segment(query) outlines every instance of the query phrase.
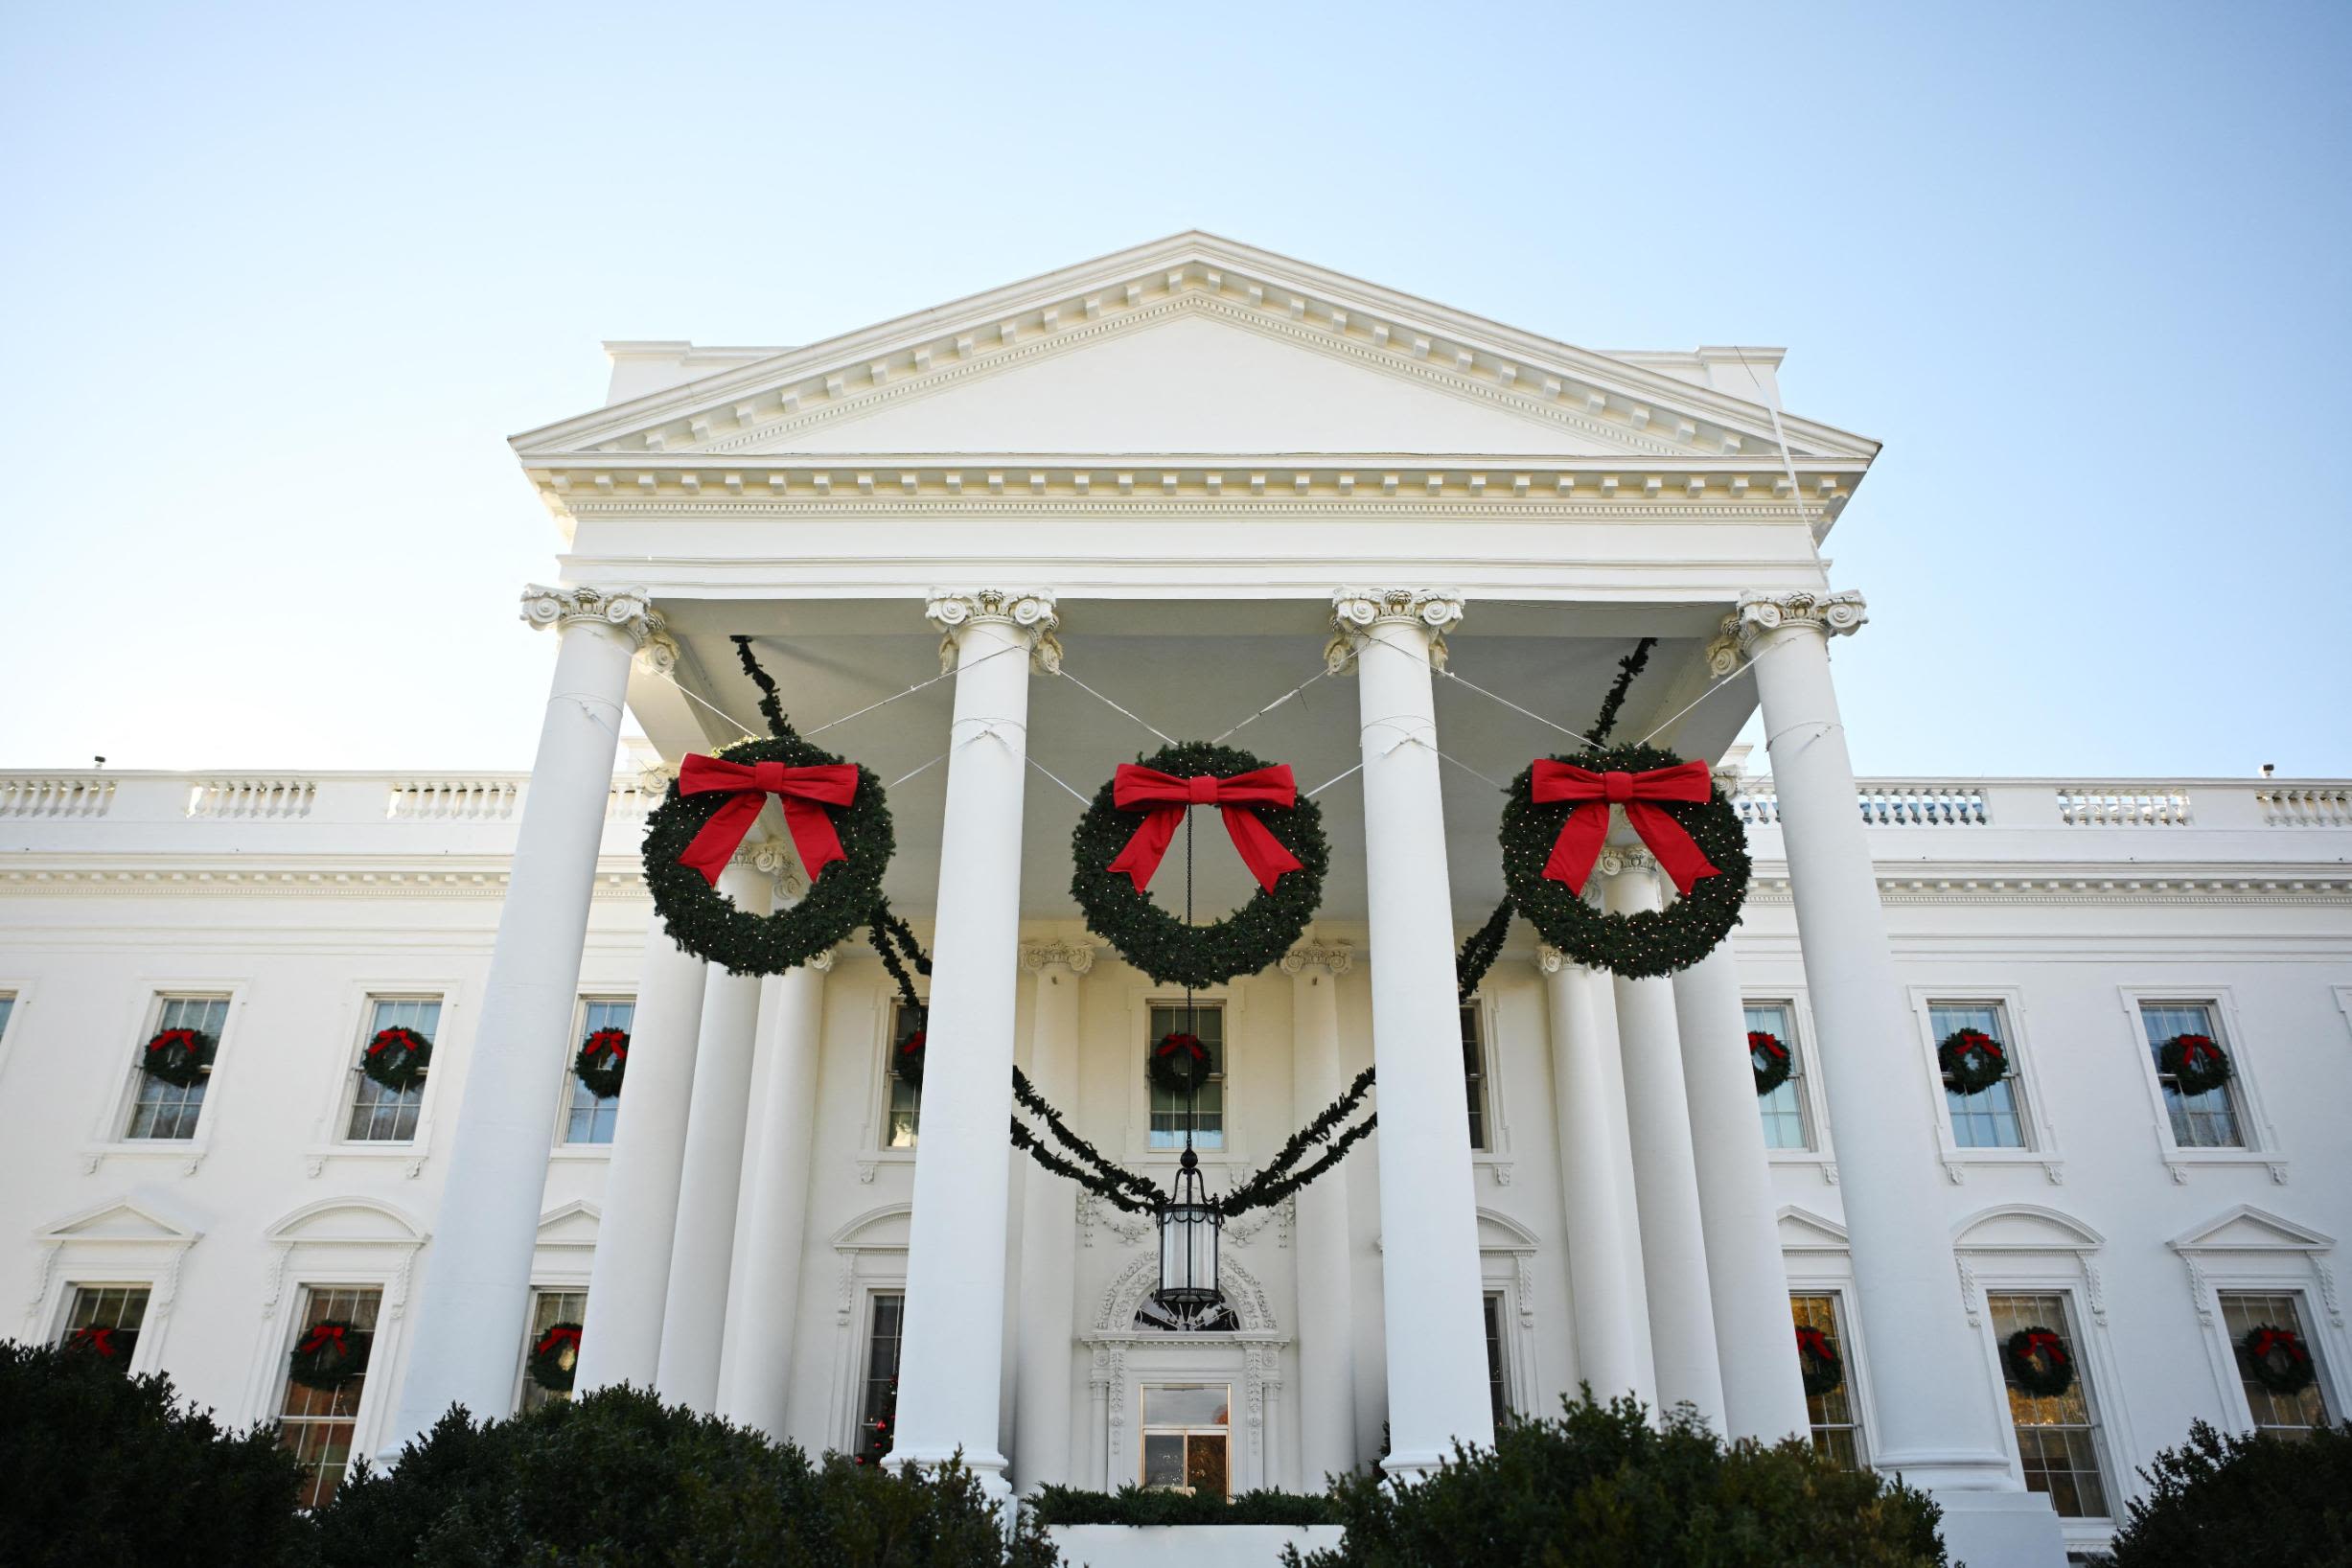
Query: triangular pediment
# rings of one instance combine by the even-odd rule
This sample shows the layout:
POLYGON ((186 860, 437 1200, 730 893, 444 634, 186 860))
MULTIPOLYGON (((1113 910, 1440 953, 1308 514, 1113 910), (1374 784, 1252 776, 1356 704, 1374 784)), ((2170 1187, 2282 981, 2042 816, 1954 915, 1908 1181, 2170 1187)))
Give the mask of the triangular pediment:
POLYGON ((575 1200, 544 1213, 540 1221, 537 1233, 537 1244, 542 1246, 573 1246, 593 1247, 596 1243, 600 1227, 600 1213, 597 1208, 584 1201, 575 1200))
POLYGON ((124 1242, 193 1243, 202 1233, 191 1223, 171 1215, 158 1206, 136 1199, 113 1202, 59 1221, 39 1233, 39 1240, 55 1243, 105 1241, 124 1242))
POLYGON ((1785 1206, 1778 1211, 1777 1226, 1781 1246, 1787 1251, 1808 1252, 1845 1251, 1849 1246, 1847 1233, 1837 1222, 1795 1206, 1785 1206))
MULTIPOLYGON (((708 460, 814 453, 1450 453, 1666 460, 1777 453, 1769 409, 1685 375, 1561 343, 1210 236, 1191 233, 822 342, 729 364, 722 370, 515 438, 525 460, 590 454, 708 460)), ((1877 444, 1800 419, 1783 419, 1795 454, 1868 459, 1877 444)))
POLYGON ((2241 1205, 2215 1220, 2199 1227, 2173 1240, 2170 1244, 2176 1251, 2325 1251, 2334 1246, 2332 1237, 2248 1205, 2241 1205))

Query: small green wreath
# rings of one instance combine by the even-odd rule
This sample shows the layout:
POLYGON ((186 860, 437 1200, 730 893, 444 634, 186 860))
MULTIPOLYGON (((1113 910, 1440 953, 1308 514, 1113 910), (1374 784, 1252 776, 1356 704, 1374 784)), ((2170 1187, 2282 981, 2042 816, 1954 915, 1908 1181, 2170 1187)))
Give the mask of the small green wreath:
POLYGON ((432 1050, 431 1042, 410 1027, 396 1026, 378 1031, 364 1050, 360 1070, 372 1080, 394 1091, 404 1091, 419 1083, 429 1066, 432 1050))
POLYGON ((2207 1035, 2181 1033, 2165 1042, 2159 1052, 2160 1071, 2173 1077, 2181 1094, 2188 1095, 2202 1095, 2223 1087, 2234 1074, 2233 1067, 2221 1047, 2207 1035))
POLYGON ((366 1372, 372 1342, 372 1333, 348 1321, 329 1319, 311 1325, 289 1355, 288 1375, 292 1381, 305 1387, 332 1391, 345 1379, 366 1372))
MULTIPOLYGON (((1548 942, 1578 963, 1629 978, 1664 977, 1699 963, 1738 926, 1752 870, 1743 827, 1719 787, 1710 786, 1706 800, 1654 802, 1690 838, 1717 873, 1696 878, 1688 893, 1664 909, 1625 914, 1603 912, 1565 882, 1546 877, 1545 868, 1571 813, 1602 809, 1602 802, 1537 802, 1533 797, 1533 764, 1511 782, 1499 834, 1505 878, 1511 901, 1548 942)), ((1639 773, 1682 766, 1686 759, 1655 747, 1629 745, 1548 759, 1595 772, 1639 773)))
POLYGON ((2246 1366, 2255 1380, 2271 1393, 2290 1395, 2301 1393, 2316 1381, 2316 1371, 2311 1354, 2297 1332, 2272 1326, 2259 1326, 2250 1329, 2240 1343, 2246 1366))
POLYGON ((1787 1044, 1768 1031, 1752 1030, 1746 1035, 1756 1092, 1760 1097, 1769 1094, 1789 1080, 1792 1074, 1792 1058, 1787 1044))
POLYGON ((1953 1091, 1965 1096, 1983 1093, 2000 1081, 2007 1073, 2005 1050, 1988 1033, 1965 1026, 1945 1037, 1938 1049, 1939 1067, 1953 1091))
POLYGON ((2075 1385, 2076 1374, 2071 1356, 2055 1330, 2040 1326, 2022 1328, 2010 1335, 2003 1348, 2002 1363, 2009 1381, 2021 1392, 2033 1396, 2051 1397, 2063 1395, 2075 1385))
POLYGON ((1156 1084, 1177 1095, 1191 1095, 1209 1083, 1212 1067, 1210 1051, 1195 1035, 1182 1031, 1173 1031, 1164 1035, 1156 1043, 1147 1065, 1149 1075, 1156 1084))
MULTIPOLYGON (((1109 869, 1135 836, 1144 815, 1115 805, 1116 779, 1104 783, 1073 832, 1072 893, 1091 929, 1155 982, 1200 990, 1264 970, 1280 959, 1300 937, 1319 906, 1329 856, 1318 806, 1302 792, 1290 806, 1257 805, 1250 808, 1272 836, 1300 864, 1222 921, 1195 926, 1158 908, 1126 872, 1109 869)), ((1249 752, 1207 743, 1183 742, 1138 759, 1141 767, 1180 778, 1210 776, 1225 779, 1266 766, 1249 752)))
POLYGON ((197 1083, 215 1059, 216 1044, 205 1032, 185 1026, 161 1030, 147 1045, 140 1060, 141 1069, 148 1074, 175 1087, 188 1088, 197 1083))
POLYGON ((892 1058, 891 1071, 898 1078, 918 1089, 922 1084, 927 1049, 927 1028, 918 1028, 897 1047, 892 1058))
MULTIPOLYGON (((682 796, 676 780, 647 821, 643 849, 644 874, 657 910, 676 945, 736 975, 780 974, 833 947, 868 921, 881 898, 881 881, 894 849, 894 831, 880 779, 861 764, 854 798, 830 816, 846 859, 825 865, 796 904, 764 916, 743 910, 680 857, 714 815, 737 796, 722 792, 682 796)), ((772 762, 795 768, 840 765, 843 760, 789 732, 783 736, 741 741, 715 752, 722 761, 747 766, 772 762)))
POLYGON ((560 1323, 550 1326, 535 1341, 528 1362, 528 1372, 536 1385, 550 1392, 568 1393, 574 1386, 581 1345, 582 1326, 575 1323, 560 1323))
POLYGON ((1799 1326, 1795 1330, 1804 1393, 1810 1396, 1822 1396, 1837 1389, 1845 1379, 1842 1359, 1833 1342, 1824 1330, 1810 1326, 1799 1326))
POLYGON ((575 1059, 574 1072, 581 1083, 599 1098, 611 1098, 619 1095, 623 1085, 631 1039, 629 1031, 611 1027, 597 1029, 587 1036, 575 1059))

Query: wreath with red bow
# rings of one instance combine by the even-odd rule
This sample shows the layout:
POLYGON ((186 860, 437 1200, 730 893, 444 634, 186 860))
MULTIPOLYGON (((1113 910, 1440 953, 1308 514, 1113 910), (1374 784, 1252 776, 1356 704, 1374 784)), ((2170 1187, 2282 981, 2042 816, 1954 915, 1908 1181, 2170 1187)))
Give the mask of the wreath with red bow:
POLYGON ((2075 1384, 2076 1372, 2071 1355, 2056 1330, 2038 1326, 2018 1329, 2006 1340, 2001 1357, 2005 1372, 2012 1385, 2029 1395, 2048 1397, 2065 1394, 2075 1384))
POLYGON ((1988 1034, 1974 1028, 1963 1027, 1948 1035, 1938 1046, 1938 1060, 1942 1072, 1952 1089, 1965 1096, 1985 1092, 2007 1074, 2007 1064, 2003 1048, 1988 1034))
POLYGON ((366 1372, 373 1334, 347 1321, 328 1319, 311 1325, 297 1341, 290 1354, 288 1373, 292 1381, 305 1387, 333 1391, 345 1379, 366 1372))
POLYGON ((2159 1064, 2163 1072, 2172 1076, 2183 1095, 2194 1095, 2221 1088, 2234 1075, 2234 1068, 2222 1049, 2209 1035, 2183 1033, 2167 1040, 2159 1049, 2159 1064))
POLYGON ((1762 1097, 1788 1081, 1792 1073, 1792 1057, 1787 1047, 1778 1036, 1767 1031, 1752 1030, 1746 1035, 1757 1095, 1762 1097))
POLYGON ((1152 1080, 1160 1086, 1179 1095, 1190 1095, 1209 1082, 1212 1066, 1210 1050, 1193 1033, 1171 1030, 1156 1043, 1146 1066, 1152 1080))
POLYGON ((1287 764, 1269 767, 1248 752, 1206 743, 1175 743, 1118 770, 1097 794, 1073 832, 1073 894, 1092 930, 1156 982, 1199 990, 1263 970, 1281 958, 1302 934, 1320 903, 1329 854, 1317 804, 1297 789, 1287 764), (1212 924, 1195 925, 1154 905, 1145 890, 1192 805, 1218 806, 1229 837, 1258 882, 1258 889, 1238 911, 1212 924))
POLYGON ((1843 1383, 1844 1373, 1842 1360, 1834 1343, 1823 1329, 1810 1326, 1797 1326, 1795 1332, 1804 1392, 1810 1396, 1821 1396, 1835 1390, 1843 1383))
POLYGON ((550 1392, 567 1393, 574 1387, 583 1326, 572 1323, 559 1323, 546 1329, 534 1344, 528 1361, 528 1372, 536 1385, 550 1392))
POLYGON ((128 1365, 138 1335, 138 1330, 113 1326, 89 1326, 74 1329, 65 1340, 64 1349, 71 1352, 92 1355, 101 1360, 119 1366, 128 1365))
POLYGON ((146 1046, 139 1064, 143 1072, 162 1081, 182 1088, 195 1086, 215 1058, 216 1043, 204 1032, 185 1026, 161 1030, 146 1046))
POLYGON ((2248 1331, 2240 1346, 2248 1372, 2267 1390, 2281 1395, 2295 1395, 2312 1386, 2317 1377, 2312 1356, 2296 1331, 2271 1326, 2259 1326, 2248 1331))
POLYGON ((904 1042, 900 1044, 893 1054, 891 1072, 903 1081, 919 1089, 922 1082, 927 1049, 927 1028, 918 1028, 904 1042))
POLYGON ((894 831, 881 781, 874 773, 806 742, 786 726, 776 737, 740 741, 709 756, 688 755, 661 804, 649 815, 643 847, 645 880, 666 930, 679 947, 738 975, 780 974, 835 946, 871 919, 881 899, 881 881, 895 847, 894 831), (810 887, 796 903, 765 915, 746 911, 717 889, 718 878, 767 801, 777 798, 810 887))
POLYGON ((629 1031, 612 1027, 592 1030, 586 1038, 574 1063, 575 1076, 598 1098, 610 1098, 618 1095, 622 1088, 631 1038, 629 1031))
POLYGON ((1705 766, 1650 746, 1629 745, 1535 760, 1512 781, 1499 832, 1503 867, 1510 900, 1546 940, 1578 963, 1634 979, 1667 976, 1703 960, 1739 922, 1752 869, 1743 826, 1705 766), (1620 809, 1682 895, 1663 910, 1605 913, 1587 901, 1588 883, 1609 830, 1612 808, 1620 809))
POLYGON ((397 1092, 418 1084, 430 1064, 432 1043, 413 1029, 397 1026, 379 1030, 363 1052, 360 1069, 371 1079, 397 1092))

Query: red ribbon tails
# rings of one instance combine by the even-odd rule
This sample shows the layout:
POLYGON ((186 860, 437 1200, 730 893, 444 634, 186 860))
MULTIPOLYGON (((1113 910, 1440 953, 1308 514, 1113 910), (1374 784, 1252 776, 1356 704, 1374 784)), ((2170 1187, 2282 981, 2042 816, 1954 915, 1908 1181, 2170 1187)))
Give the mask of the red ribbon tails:
POLYGON ((1120 764, 1114 774, 1114 804, 1122 811, 1142 811, 1147 815, 1107 870, 1128 874, 1140 893, 1146 889, 1189 805, 1218 806, 1229 836, 1244 863, 1263 889, 1272 892, 1281 875, 1303 867, 1257 815, 1256 806, 1293 807, 1298 796, 1290 766, 1279 764, 1222 778, 1207 775, 1182 778, 1135 764, 1120 764))
POLYGON ((1696 761, 1642 772, 1598 772, 1546 758, 1533 762, 1532 797, 1536 803, 1573 802, 1543 872, 1545 878, 1563 882, 1581 895, 1607 836, 1610 804, 1622 807, 1629 823, 1683 895, 1688 895, 1698 878, 1719 874, 1683 826, 1656 802, 1702 803, 1711 797, 1712 782, 1708 765, 1696 761), (1597 811, 1583 809, 1589 803, 1603 806, 1597 811))
POLYGON ((859 769, 848 763, 795 767, 770 761, 745 765, 699 754, 685 756, 678 778, 680 796, 724 792, 732 796, 708 819, 678 861, 701 873, 713 887, 770 796, 779 797, 795 848, 812 884, 830 863, 848 859, 826 807, 845 807, 855 798, 859 769))

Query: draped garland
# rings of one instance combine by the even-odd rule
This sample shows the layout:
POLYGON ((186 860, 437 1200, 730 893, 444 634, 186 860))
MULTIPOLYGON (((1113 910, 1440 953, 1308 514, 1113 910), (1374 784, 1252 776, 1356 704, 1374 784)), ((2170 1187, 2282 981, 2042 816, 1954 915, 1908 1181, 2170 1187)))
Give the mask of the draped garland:
POLYGON ((1476 993, 1487 973, 1501 952, 1514 910, 1510 900, 1507 895, 1484 924, 1465 940, 1456 957, 1455 966, 1459 1000, 1465 1003, 1476 993))

